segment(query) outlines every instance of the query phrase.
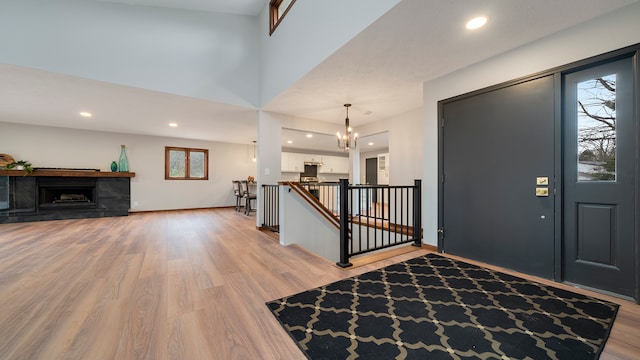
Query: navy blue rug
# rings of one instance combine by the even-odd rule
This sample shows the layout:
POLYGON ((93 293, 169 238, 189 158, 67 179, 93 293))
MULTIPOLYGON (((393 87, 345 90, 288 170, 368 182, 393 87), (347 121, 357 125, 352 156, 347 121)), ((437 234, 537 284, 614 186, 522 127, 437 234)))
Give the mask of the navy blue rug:
POLYGON ((502 359, 597 359, 605 344, 618 309, 618 305, 433 254, 423 256, 267 303, 271 311, 309 359, 440 359, 463 358, 502 359))

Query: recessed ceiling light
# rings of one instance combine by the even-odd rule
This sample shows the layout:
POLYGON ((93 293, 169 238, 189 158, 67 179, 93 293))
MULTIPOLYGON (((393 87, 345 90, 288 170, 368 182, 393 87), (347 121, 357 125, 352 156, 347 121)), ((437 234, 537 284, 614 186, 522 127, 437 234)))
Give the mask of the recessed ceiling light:
POLYGON ((292 140, 288 140, 287 142, 288 144, 292 144, 294 142, 292 140))
POLYGON ((375 144, 373 142, 369 142, 368 144, 369 146, 373 146, 375 144))
POLYGON ((168 126, 173 127, 177 127, 178 125, 177 123, 171 122, 173 123, 169 123, 168 126))
POLYGON ((309 133, 307 134, 306 135, 307 138, 312 138, 313 136, 313 135, 309 133))
POLYGON ((80 112, 80 114, 79 112, 80 116, 87 118, 93 117, 92 116, 92 114, 88 112, 80 112))
POLYGON ((478 29, 486 24, 488 19, 486 17, 483 16, 474 18, 467 22, 466 27, 467 29, 472 30, 478 29))

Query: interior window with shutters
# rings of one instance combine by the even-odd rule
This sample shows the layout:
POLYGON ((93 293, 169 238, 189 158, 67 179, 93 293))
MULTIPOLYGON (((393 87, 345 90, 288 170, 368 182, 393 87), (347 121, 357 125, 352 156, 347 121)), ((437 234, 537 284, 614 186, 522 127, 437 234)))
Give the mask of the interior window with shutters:
POLYGON ((200 149, 176 147, 165 147, 165 180, 208 180, 208 149, 200 149))

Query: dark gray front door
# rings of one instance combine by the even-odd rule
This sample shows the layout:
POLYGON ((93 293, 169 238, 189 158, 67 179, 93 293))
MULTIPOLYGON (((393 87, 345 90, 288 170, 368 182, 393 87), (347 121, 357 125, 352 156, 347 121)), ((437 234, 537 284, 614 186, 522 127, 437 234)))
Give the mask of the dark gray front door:
POLYGON ((547 76, 442 104, 443 124, 441 161, 444 180, 442 185, 441 222, 444 234, 440 242, 441 251, 549 278, 554 278, 554 131, 554 76, 547 76), (549 196, 536 196, 536 188, 546 189, 549 196))
POLYGON ((564 168, 563 225, 563 280, 570 282, 634 297, 635 287, 634 208, 635 187, 634 165, 635 143, 632 58, 628 58, 565 75, 563 81, 564 97, 563 132, 564 168))

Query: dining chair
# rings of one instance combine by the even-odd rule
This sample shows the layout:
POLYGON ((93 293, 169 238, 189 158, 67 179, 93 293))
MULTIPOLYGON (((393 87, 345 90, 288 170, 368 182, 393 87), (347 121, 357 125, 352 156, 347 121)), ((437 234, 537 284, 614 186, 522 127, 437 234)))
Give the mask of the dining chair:
POLYGON ((257 198, 256 194, 251 192, 251 187, 248 182, 249 181, 243 180, 242 179, 240 183, 241 185, 241 189, 243 192, 243 197, 245 200, 245 209, 244 214, 248 215, 252 212, 253 212, 257 211, 252 207, 252 203, 253 201, 254 203, 257 198))
POLYGON ((234 194, 236 198, 236 208, 235 206, 236 211, 240 211, 242 207, 242 200, 244 195, 241 189, 240 181, 238 180, 232 180, 234 194))

